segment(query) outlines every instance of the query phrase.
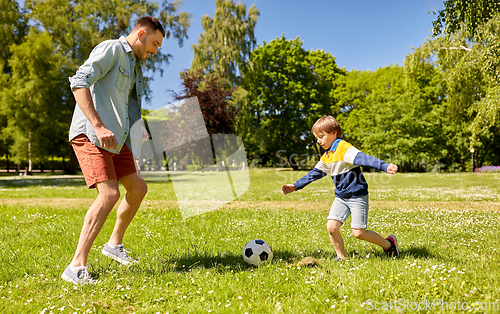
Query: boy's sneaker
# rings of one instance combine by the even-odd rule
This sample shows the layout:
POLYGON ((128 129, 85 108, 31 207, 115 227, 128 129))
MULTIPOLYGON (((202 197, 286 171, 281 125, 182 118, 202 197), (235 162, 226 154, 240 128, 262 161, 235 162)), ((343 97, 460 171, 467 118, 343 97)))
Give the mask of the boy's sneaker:
POLYGON ((125 249, 123 244, 118 245, 114 248, 112 247, 107 243, 106 243, 103 248, 102 253, 104 255, 111 258, 124 265, 129 265, 134 263, 138 263, 139 262, 135 259, 129 256, 127 253, 131 253, 131 251, 125 249))
POLYGON ((75 284, 95 284, 96 280, 93 279, 89 273, 87 269, 88 267, 83 266, 79 267, 75 267, 76 270, 72 270, 69 265, 64 271, 61 277, 63 279, 66 281, 71 282, 75 284))
POLYGON ((399 251, 396 237, 394 235, 390 235, 385 239, 387 240, 391 243, 391 247, 389 249, 385 250, 386 254, 390 257, 399 257, 399 251))

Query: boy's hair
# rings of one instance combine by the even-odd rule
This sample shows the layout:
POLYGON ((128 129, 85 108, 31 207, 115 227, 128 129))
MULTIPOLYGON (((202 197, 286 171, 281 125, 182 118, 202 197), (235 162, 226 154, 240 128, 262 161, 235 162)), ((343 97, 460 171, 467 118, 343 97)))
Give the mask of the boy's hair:
POLYGON ((334 117, 330 116, 324 116, 320 118, 319 118, 313 126, 311 130, 311 132, 315 135, 321 133, 332 133, 336 132, 338 137, 342 136, 342 131, 340 126, 338 122, 334 117))
POLYGON ((159 21, 155 18, 150 16, 146 16, 141 18, 140 18, 134 27, 134 29, 135 29, 139 27, 145 27, 153 31, 157 30, 161 32, 162 36, 165 37, 165 31, 163 27, 159 21))

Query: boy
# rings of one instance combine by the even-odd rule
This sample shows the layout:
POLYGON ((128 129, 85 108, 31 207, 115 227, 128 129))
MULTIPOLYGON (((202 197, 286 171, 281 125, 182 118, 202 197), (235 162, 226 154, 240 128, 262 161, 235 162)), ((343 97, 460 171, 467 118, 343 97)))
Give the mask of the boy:
POLYGON ((396 236, 390 235, 385 239, 375 232, 367 230, 368 202, 368 186, 359 166, 373 167, 394 175, 398 169, 397 165, 386 163, 376 158, 363 153, 345 141, 340 139, 342 132, 340 126, 335 118, 331 116, 322 116, 313 126, 311 131, 317 139, 318 144, 324 148, 325 152, 313 170, 293 184, 284 185, 282 189, 283 193, 287 194, 303 188, 308 184, 330 174, 335 185, 335 199, 331 207, 327 222, 327 230, 337 255, 336 260, 344 260, 346 256, 343 239, 340 232, 340 228, 347 218, 352 214, 351 226, 354 236, 358 239, 367 241, 381 246, 389 257, 398 257, 399 253, 396 236))

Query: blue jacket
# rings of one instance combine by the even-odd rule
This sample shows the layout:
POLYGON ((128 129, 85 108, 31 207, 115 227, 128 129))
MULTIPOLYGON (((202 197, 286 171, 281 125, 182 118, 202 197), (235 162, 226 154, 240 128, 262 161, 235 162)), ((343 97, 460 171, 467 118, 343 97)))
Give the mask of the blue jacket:
POLYGON ((313 181, 320 179, 329 174, 331 175, 335 188, 335 196, 342 198, 354 198, 363 196, 368 194, 368 185, 361 171, 360 166, 365 166, 375 168, 386 172, 389 164, 374 157, 363 153, 344 140, 336 139, 330 149, 326 151, 314 168, 307 174, 296 182, 294 184, 297 190, 301 189, 313 181))

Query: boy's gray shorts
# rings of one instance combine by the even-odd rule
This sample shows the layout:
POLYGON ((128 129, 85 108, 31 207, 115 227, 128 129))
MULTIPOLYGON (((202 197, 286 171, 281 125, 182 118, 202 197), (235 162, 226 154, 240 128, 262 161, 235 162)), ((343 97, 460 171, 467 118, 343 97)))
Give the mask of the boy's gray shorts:
POLYGON ((327 220, 335 220, 344 223, 351 214, 351 228, 356 229, 367 229, 368 210, 369 206, 368 195, 365 195, 361 197, 347 199, 343 199, 339 197, 336 197, 331 207, 327 220))

